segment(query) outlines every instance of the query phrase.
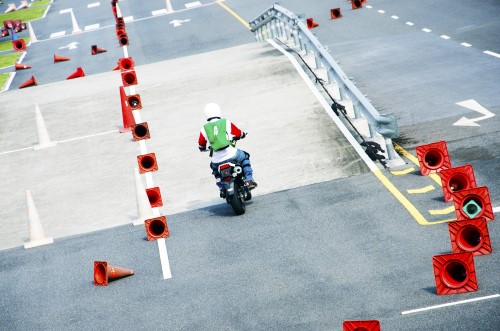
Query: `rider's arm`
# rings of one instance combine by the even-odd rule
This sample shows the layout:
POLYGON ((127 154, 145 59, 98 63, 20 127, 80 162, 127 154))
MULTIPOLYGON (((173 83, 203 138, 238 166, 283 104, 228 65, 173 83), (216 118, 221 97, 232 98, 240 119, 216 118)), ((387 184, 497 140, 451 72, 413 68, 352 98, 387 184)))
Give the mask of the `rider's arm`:
POLYGON ((198 142, 199 146, 199 150, 202 151, 202 152, 207 150, 207 140, 206 138, 200 130, 200 132, 198 142))
POLYGON ((239 139, 243 139, 245 137, 246 133, 239 129, 236 125, 229 121, 227 121, 227 123, 229 127, 229 131, 231 135, 239 139))

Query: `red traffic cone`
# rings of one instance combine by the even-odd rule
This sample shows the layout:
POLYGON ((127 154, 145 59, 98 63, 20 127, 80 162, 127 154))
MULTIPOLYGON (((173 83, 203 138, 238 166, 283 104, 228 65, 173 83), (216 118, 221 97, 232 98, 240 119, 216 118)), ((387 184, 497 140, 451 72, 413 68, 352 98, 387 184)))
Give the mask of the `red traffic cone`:
POLYGON ((358 9, 362 8, 362 4, 366 1, 358 0, 354 0, 350 1, 352 2, 352 9, 358 9))
POLYGON ((380 331, 380 322, 377 320, 351 320, 347 321, 344 321, 342 325, 343 327, 343 331, 380 331))
POLYGON ((107 50, 102 48, 97 47, 97 45, 92 45, 91 47, 91 51, 92 55, 95 55, 100 53, 107 52, 107 50))
POLYGON ((14 52, 21 52, 26 51, 26 45, 24 39, 18 39, 16 40, 12 40, 12 44, 14 52))
POLYGON ((152 208, 160 207, 163 206, 163 200, 162 202, 161 192, 159 187, 152 187, 154 188, 150 188, 146 189, 146 193, 152 208))
POLYGON ((331 19, 337 19, 342 17, 341 10, 340 8, 335 8, 330 10, 331 19))
POLYGON ((166 217, 165 216, 161 216, 156 218, 145 220, 144 225, 145 223, 146 232, 148 241, 155 240, 161 238, 168 238, 169 236, 168 226, 166 221, 166 217))
POLYGON ((54 63, 59 62, 66 61, 70 60, 70 58, 56 55, 54 53, 54 63))
POLYGON ((133 136, 133 140, 136 141, 147 139, 150 139, 150 134, 147 122, 143 122, 145 123, 141 123, 134 125, 131 126, 133 136))
POLYGON ((34 76, 33 76, 28 80, 24 82, 24 83, 19 86, 19 89, 35 85, 38 85, 34 76))
POLYGON ((134 62, 131 56, 126 58, 120 58, 118 61, 118 68, 122 71, 134 70, 134 62))
POLYGON ((18 70, 28 69, 32 67, 31 66, 24 64, 16 63, 15 65, 15 69, 18 70))
POLYGON ((130 269, 114 266, 109 266, 107 262, 103 261, 94 261, 94 285, 99 286, 107 286, 108 282, 132 275, 134 274, 134 271, 130 269))
POLYGON ((81 67, 78 67, 75 72, 71 74, 71 75, 67 77, 67 81, 68 80, 76 78, 83 77, 86 75, 81 67))
POLYGON ((127 99, 123 86, 119 87, 120 92, 120 96, 122 111, 123 124, 123 128, 120 128, 119 131, 121 133, 128 132, 132 130, 132 126, 136 124, 135 121, 132 111, 131 107, 128 106, 126 102, 126 97, 127 99))
POLYGON ((145 154, 137 156, 137 159, 139 167, 139 172, 142 174, 148 172, 156 171, 158 170, 158 166, 155 153, 147 153, 149 154, 145 154))
POLYGON ((308 29, 311 29, 316 27, 320 25, 319 24, 315 22, 314 22, 313 18, 308 18, 306 21, 308 29))

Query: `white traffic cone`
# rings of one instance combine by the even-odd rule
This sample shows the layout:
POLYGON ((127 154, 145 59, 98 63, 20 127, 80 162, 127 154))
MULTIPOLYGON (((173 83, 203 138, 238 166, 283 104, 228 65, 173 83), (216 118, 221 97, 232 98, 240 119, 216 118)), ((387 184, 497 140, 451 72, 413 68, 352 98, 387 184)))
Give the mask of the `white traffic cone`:
POLYGON ((27 207, 28 211, 29 238, 29 242, 24 244, 24 248, 26 249, 34 247, 53 243, 53 238, 49 238, 45 236, 43 228, 35 205, 30 191, 26 190, 27 207))
POLYGON ((38 150, 43 148, 52 147, 57 145, 57 142, 55 142, 51 141, 43 118, 38 104, 36 103, 35 102, 35 107, 36 123, 38 136, 39 144, 34 146, 34 150, 38 150))
POLYGON ((154 217, 152 208, 148 197, 140 176, 138 168, 134 168, 134 172, 136 189, 136 194, 137 210, 138 216, 133 222, 133 226, 139 225, 143 225, 146 219, 150 219, 154 217))

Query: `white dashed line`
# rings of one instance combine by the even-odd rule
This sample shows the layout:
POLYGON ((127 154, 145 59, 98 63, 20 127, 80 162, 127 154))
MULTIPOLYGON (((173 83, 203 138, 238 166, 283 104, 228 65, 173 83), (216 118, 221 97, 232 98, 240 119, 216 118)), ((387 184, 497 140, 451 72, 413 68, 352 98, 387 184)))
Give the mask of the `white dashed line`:
POLYGON ((471 47, 472 45, 468 43, 464 42, 460 44, 463 46, 466 47, 471 47))
POLYGON ((61 37, 65 35, 67 33, 64 31, 60 31, 58 32, 52 33, 50 36, 51 40, 53 38, 61 37))
POLYGON ((394 19, 396 20, 400 18, 399 17, 394 15, 390 17, 394 19))
POLYGON ((415 24, 409 21, 405 23, 407 24, 405 25, 412 26, 415 24))
POLYGON ((384 14, 386 12, 383 10, 378 10, 378 13, 384 14))
POLYGON ((89 4, 88 3, 87 8, 91 8, 100 6, 100 2, 96 2, 94 3, 89 4))
POLYGON ((166 9, 159 9, 161 10, 156 10, 151 12, 152 15, 155 16, 163 15, 168 13, 166 9))
POLYGON ((91 25, 85 26, 84 30, 87 31, 92 30, 99 29, 100 25, 101 24, 95 24, 91 25))
POLYGON ((368 5, 364 7, 367 7, 365 8, 372 9, 372 6, 370 5, 368 5))
POLYGON ((500 58, 500 54, 487 50, 482 53, 484 53, 495 57, 500 58))
POLYGON ((198 1, 194 1, 196 2, 186 3, 185 6, 187 9, 203 5, 198 1))
POLYGON ((441 35, 440 37, 443 39, 447 40, 451 38, 450 37, 446 35, 441 35))
POLYGON ((126 22, 126 23, 130 22, 134 20, 133 16, 126 16, 128 17, 124 17, 124 22, 126 22))
POLYGON ((432 31, 433 30, 431 30, 427 28, 424 28, 421 30, 428 33, 432 31))

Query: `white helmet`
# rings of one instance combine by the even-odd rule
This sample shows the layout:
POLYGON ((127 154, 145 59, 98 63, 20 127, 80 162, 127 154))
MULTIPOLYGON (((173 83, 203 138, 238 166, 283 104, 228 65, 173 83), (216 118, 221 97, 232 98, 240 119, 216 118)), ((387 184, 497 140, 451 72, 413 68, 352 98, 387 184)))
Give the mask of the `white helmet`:
POLYGON ((207 120, 209 120, 210 118, 219 117, 220 119, 221 115, 221 111, 219 105, 215 103, 209 103, 205 105, 204 112, 207 120))

